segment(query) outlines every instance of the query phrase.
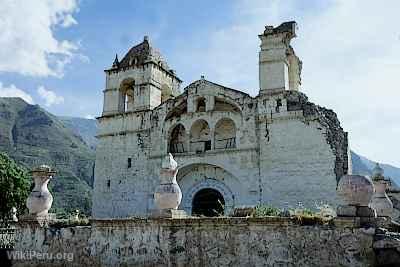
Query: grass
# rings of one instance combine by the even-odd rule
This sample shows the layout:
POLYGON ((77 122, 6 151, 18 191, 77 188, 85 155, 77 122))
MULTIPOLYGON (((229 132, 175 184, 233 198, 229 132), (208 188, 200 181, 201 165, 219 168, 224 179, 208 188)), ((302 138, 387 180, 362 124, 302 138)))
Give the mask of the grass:
POLYGON ((318 206, 316 211, 300 206, 296 208, 292 209, 285 210, 281 209, 268 205, 264 204, 260 204, 255 207, 251 217, 260 218, 269 216, 282 217, 289 217, 296 223, 302 225, 320 225, 329 224, 336 215, 335 211, 331 207, 327 205, 318 206))

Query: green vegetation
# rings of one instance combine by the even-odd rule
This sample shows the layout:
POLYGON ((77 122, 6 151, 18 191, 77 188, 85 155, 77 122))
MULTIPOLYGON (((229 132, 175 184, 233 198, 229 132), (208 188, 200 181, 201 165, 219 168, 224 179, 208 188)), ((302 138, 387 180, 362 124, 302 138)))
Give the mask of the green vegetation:
POLYGON ((17 212, 22 213, 26 210, 25 203, 27 197, 29 193, 30 184, 26 170, 18 165, 4 153, 0 153, 0 219, 2 221, 9 219, 11 214, 11 209, 16 206, 17 212))
POLYGON ((331 207, 327 205, 318 206, 316 211, 301 206, 292 209, 284 210, 264 204, 255 206, 252 217, 265 217, 269 216, 282 217, 290 217, 294 222, 302 225, 329 224, 336 215, 335 211, 331 207))
POLYGON ((281 212, 281 209, 276 208, 268 205, 257 205, 255 208, 253 215, 255 217, 275 216, 280 216, 281 212))
POLYGON ((90 225, 90 222, 87 216, 83 214, 80 214, 80 210, 76 210, 70 213, 65 213, 63 217, 58 217, 57 221, 51 224, 52 227, 56 228, 60 228, 78 226, 86 226, 90 225))

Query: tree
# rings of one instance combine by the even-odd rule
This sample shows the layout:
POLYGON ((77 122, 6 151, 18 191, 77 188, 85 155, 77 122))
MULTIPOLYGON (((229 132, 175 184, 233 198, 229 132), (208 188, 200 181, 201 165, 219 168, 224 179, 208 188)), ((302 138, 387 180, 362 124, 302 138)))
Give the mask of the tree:
POLYGON ((4 153, 0 153, 0 221, 4 221, 4 220, 9 218, 12 207, 16 207, 19 214, 21 214, 25 209, 25 202, 29 193, 30 183, 28 176, 28 174, 25 169, 18 165, 4 153))

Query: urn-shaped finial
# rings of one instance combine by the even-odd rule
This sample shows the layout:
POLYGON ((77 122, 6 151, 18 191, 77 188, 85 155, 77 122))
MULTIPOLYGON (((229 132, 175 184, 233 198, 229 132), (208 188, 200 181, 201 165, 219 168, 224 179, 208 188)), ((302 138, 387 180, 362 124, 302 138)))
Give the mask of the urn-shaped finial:
POLYGON ((380 167, 379 163, 376 163, 376 164, 372 171, 372 178, 373 180, 377 180, 384 179, 384 170, 380 167))
POLYGON ((359 175, 344 175, 340 180, 338 184, 337 191, 338 195, 342 197, 344 201, 347 205, 360 206, 368 206, 374 192, 374 188, 372 183, 367 177, 359 175))
POLYGON ((16 207, 12 207, 11 212, 11 220, 14 222, 18 222, 17 211, 16 207))
POLYGON ((177 209, 180 203, 182 198, 182 194, 179 186, 176 181, 176 175, 178 170, 177 167, 178 166, 171 153, 168 153, 164 158, 161 164, 160 177, 160 183, 156 189, 154 196, 156 207, 160 210, 174 209, 175 210, 177 209))
POLYGON ((49 210, 52 206, 53 198, 47 187, 49 181, 57 173, 47 165, 41 165, 41 166, 34 168, 31 172, 32 177, 34 181, 34 187, 32 191, 28 197, 26 203, 26 205, 29 211, 29 214, 38 216, 42 216, 47 215, 49 210))
POLYGON ((377 216, 384 217, 391 217, 393 210, 393 203, 386 194, 386 190, 388 186, 389 181, 385 179, 384 175, 384 171, 377 162, 373 171, 373 175, 372 177, 375 189, 375 191, 370 204, 370 207, 376 210, 377 216))

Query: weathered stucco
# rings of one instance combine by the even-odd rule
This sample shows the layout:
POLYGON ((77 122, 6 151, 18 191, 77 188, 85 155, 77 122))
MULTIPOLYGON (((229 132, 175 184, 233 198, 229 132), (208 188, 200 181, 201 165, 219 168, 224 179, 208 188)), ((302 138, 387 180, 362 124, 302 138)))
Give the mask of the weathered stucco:
MULTIPOLYGON (((200 189, 209 188, 217 190, 225 199, 225 214, 229 214, 234 207, 264 203, 279 207, 296 206, 300 202, 311 209, 321 202, 335 206, 339 201, 336 195, 337 180, 352 169, 349 165, 347 134, 343 130, 334 112, 309 102, 306 96, 299 92, 301 64, 289 42, 294 35, 295 25, 291 22, 276 28, 268 28, 260 37, 262 41, 260 55, 260 93, 255 98, 243 92, 208 81, 203 78, 188 85, 179 96, 179 80, 162 66, 154 66, 154 62, 128 65, 122 68, 115 67, 107 72, 103 115, 98 118, 99 126, 93 197, 93 217, 98 218, 122 218, 132 216, 147 216, 154 207, 153 195, 158 184, 162 157, 171 152, 178 163, 177 183, 182 187, 183 201, 180 207, 190 213, 194 196, 200 189), (173 89, 170 98, 162 98, 163 84, 173 89), (124 109, 124 99, 128 100, 124 109), (124 98, 129 89, 131 93, 124 98)), ((126 56, 134 59, 136 48, 126 56)))
POLYGON ((160 220, 112 220, 94 221, 92 227, 42 228, 31 225, 26 225, 19 229, 15 250, 27 251, 32 250, 39 252, 58 253, 73 253, 73 262, 59 261, 40 261, 36 260, 21 262, 15 262, 15 266, 39 266, 43 264, 57 266, 210 266, 373 266, 375 259, 373 248, 373 231, 360 228, 350 228, 339 226, 305 226, 297 225, 287 218, 274 218, 231 218, 160 220))

